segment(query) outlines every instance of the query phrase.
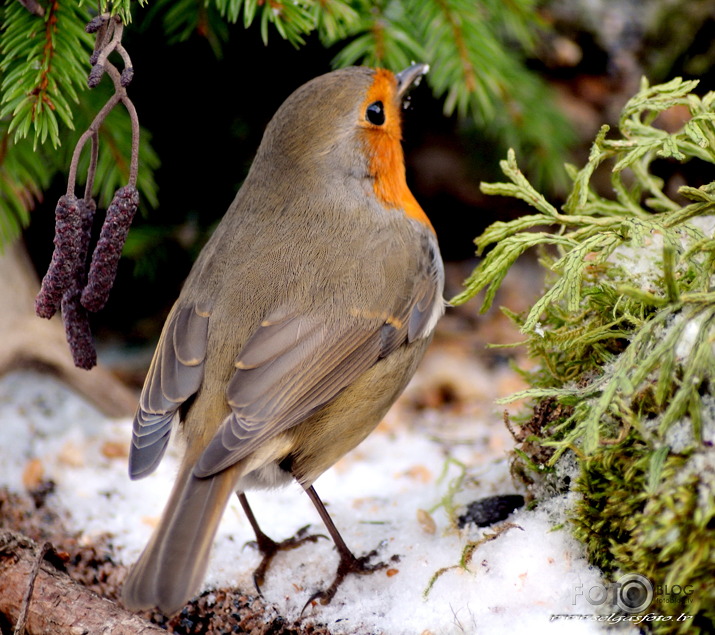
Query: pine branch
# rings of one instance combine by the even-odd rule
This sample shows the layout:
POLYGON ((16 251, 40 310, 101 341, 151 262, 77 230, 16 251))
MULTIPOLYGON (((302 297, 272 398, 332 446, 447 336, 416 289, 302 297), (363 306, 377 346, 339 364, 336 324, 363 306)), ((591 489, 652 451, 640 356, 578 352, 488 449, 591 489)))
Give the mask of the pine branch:
POLYGON ((34 208, 36 201, 41 199, 43 189, 49 186, 51 171, 44 160, 38 160, 38 154, 29 143, 22 142, 15 144, 7 131, 8 124, 0 121, 0 246, 9 244, 30 221, 30 211, 34 208))
POLYGON ((11 3, 4 8, 4 29, 0 37, 0 72, 4 76, 0 85, 0 119, 12 116, 9 131, 16 142, 32 134, 35 146, 49 139, 55 147, 59 145, 59 121, 71 129, 73 118, 70 102, 77 102, 77 92, 84 81, 84 65, 91 46, 89 38, 80 26, 90 18, 85 10, 73 2, 65 3, 53 0, 42 18, 28 12, 18 3, 11 3))
POLYGON ((494 89, 488 84, 490 73, 478 73, 477 69, 485 69, 500 53, 495 38, 488 33, 485 20, 478 4, 460 0, 435 0, 421 4, 422 12, 415 18, 422 27, 430 60, 443 62, 440 72, 429 80, 437 96, 446 95, 444 110, 448 115, 455 110, 464 117, 473 106, 485 120, 494 117, 496 103, 490 98, 494 89))
MULTIPOLYGON (((122 24, 129 24, 132 20, 132 8, 134 0, 100 0, 100 8, 99 13, 108 15, 119 18, 122 24)), ((138 0, 139 6, 144 6, 147 4, 147 0, 138 0)))
POLYGON ((271 24, 278 32, 282 38, 287 40, 297 47, 305 43, 304 36, 313 31, 315 27, 315 21, 312 9, 314 2, 296 2, 277 0, 266 2, 259 0, 213 0, 221 16, 231 23, 236 23, 242 15, 244 27, 249 28, 258 17, 260 24, 260 32, 264 43, 268 44, 268 28, 271 24))
MULTIPOLYGON (((522 58, 533 42, 533 26, 538 20, 532 2, 524 0, 507 3, 492 2, 476 3, 466 0, 384 0, 376 3, 354 2, 359 20, 348 25, 346 37, 349 41, 334 59, 334 65, 365 64, 399 69, 418 59, 430 64, 431 70, 426 79, 436 96, 444 99, 444 110, 447 115, 455 113, 472 119, 492 139, 517 148, 520 154, 529 156, 528 169, 536 180, 559 184, 566 179, 560 163, 573 137, 570 125, 553 105, 553 99, 546 85, 526 69, 522 58)), ((335 44, 336 40, 328 38, 327 44, 335 44)))
POLYGON ((574 136, 569 123, 557 110, 549 90, 524 64, 525 53, 533 46, 535 25, 538 17, 532 0, 516 0, 507 4, 490 0, 477 3, 465 0, 302 0, 298 2, 275 0, 264 2, 256 0, 157 0, 150 12, 151 16, 161 15, 171 41, 183 40, 196 33, 206 37, 217 55, 228 36, 225 23, 242 23, 246 29, 258 22, 264 43, 268 42, 270 27, 296 47, 303 44, 307 35, 316 32, 326 47, 345 43, 332 62, 337 67, 359 64, 401 70, 415 61, 428 62, 432 68, 427 80, 436 96, 444 98, 444 112, 472 118, 491 139, 516 148, 520 154, 529 156, 528 170, 537 181, 561 185, 565 179, 561 165, 563 157, 574 136))
POLYGON ((155 0, 150 7, 144 23, 148 24, 157 19, 161 20, 167 41, 170 45, 188 40, 191 36, 196 35, 206 39, 217 58, 221 57, 223 46, 228 39, 228 25, 226 21, 220 14, 215 4, 201 0, 155 0))
POLYGON ((412 22, 408 15, 408 7, 400 0, 385 0, 381 2, 370 2, 362 1, 354 3, 357 19, 346 20, 344 32, 338 30, 337 37, 330 37, 330 33, 321 33, 324 42, 330 46, 344 39, 352 40, 335 56, 333 65, 340 67, 358 64, 387 67, 397 71, 417 60, 426 60, 425 48, 420 44, 412 22))

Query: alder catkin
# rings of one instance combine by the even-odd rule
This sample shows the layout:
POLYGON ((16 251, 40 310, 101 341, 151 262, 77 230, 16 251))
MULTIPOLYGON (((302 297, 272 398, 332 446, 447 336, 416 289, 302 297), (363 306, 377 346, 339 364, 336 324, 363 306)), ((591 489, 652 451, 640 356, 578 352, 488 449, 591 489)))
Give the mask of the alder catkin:
POLYGON ((87 84, 91 88, 96 87, 99 83, 105 71, 104 65, 99 63, 95 63, 92 68, 88 76, 87 84))
POLYGON ((102 15, 98 15, 91 20, 85 27, 85 31, 88 33, 95 33, 105 24, 107 20, 106 16, 102 15))
POLYGON ((77 256, 78 262, 75 278, 80 288, 84 287, 86 280, 86 261, 90 244, 93 221, 96 210, 96 205, 95 201, 91 199, 88 201, 80 198, 78 205, 81 233, 79 247, 77 256))
POLYGON ((86 281, 86 262, 91 236, 92 227, 96 206, 94 200, 79 199, 78 205, 81 233, 81 240, 79 245, 77 266, 74 270, 72 284, 65 292, 62 298, 61 308, 66 337, 76 366, 88 370, 96 365, 97 357, 87 311, 80 303, 81 291, 86 281))
POLYGON ((66 338, 72 354, 75 366, 88 371, 97 364, 97 357, 87 312, 80 302, 81 291, 77 284, 73 284, 63 295, 61 304, 62 316, 66 338))
POLYGON ((40 291, 35 299, 35 311, 38 316, 49 319, 56 313, 60 306, 63 294, 73 281, 79 262, 79 253, 83 238, 83 234, 77 198, 72 195, 64 195, 59 198, 55 212, 55 225, 54 250, 49 268, 43 279, 40 291))
POLYGON ((81 295, 81 304, 88 310, 94 312, 101 310, 105 305, 114 282, 122 250, 132 221, 138 207, 139 197, 137 189, 132 186, 126 186, 117 190, 107 212, 100 236, 94 251, 87 279, 87 283, 81 295))
POLYGON ((129 85, 132 80, 134 75, 134 71, 133 67, 125 67, 122 71, 120 77, 120 82, 121 86, 125 87, 129 85))

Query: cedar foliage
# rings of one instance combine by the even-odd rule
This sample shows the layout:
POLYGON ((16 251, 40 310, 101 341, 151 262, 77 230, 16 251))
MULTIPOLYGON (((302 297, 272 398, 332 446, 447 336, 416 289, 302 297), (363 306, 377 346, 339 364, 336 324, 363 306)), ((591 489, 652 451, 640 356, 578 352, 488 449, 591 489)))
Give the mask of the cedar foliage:
MULTIPOLYGON (((640 92, 626 104, 615 132, 604 126, 593 143, 588 161, 583 168, 567 167, 573 186, 560 210, 537 191, 519 170, 513 150, 501 165, 508 182, 481 184, 484 193, 520 198, 535 211, 514 220, 492 224, 476 241, 479 254, 491 247, 454 302, 458 304, 484 290, 482 310, 488 309, 508 269, 525 250, 536 246, 547 277, 544 293, 526 315, 510 314, 526 336, 525 345, 540 367, 524 374, 531 387, 506 400, 529 399, 535 416, 522 415, 525 435, 514 459, 514 472, 529 482, 537 499, 564 487, 557 477, 565 465, 577 464, 577 474, 570 484, 581 496, 571 514, 575 534, 585 545, 591 561, 609 574, 636 573, 647 576, 660 591, 651 610, 667 615, 694 614, 694 620, 679 623, 684 628, 698 627, 710 633, 715 617, 715 393, 715 182, 665 191, 665 182, 655 174, 663 161, 715 163, 715 93, 695 95, 696 82, 677 79, 654 87, 643 80, 640 92), (670 133, 657 125, 658 114, 671 108, 687 109, 687 121, 670 133), (599 168, 608 172, 614 196, 606 197, 594 190, 593 179, 599 168), (662 589, 693 589, 687 600, 662 589)), ((677 622, 653 625, 654 631, 675 631, 677 622)))

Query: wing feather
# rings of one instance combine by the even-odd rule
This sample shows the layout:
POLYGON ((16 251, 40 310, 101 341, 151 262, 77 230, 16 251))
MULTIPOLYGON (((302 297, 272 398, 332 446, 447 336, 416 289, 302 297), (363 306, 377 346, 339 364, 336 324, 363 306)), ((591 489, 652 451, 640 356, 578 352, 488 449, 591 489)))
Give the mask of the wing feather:
POLYGON ((409 340, 430 335, 426 330, 436 309, 431 305, 438 301, 440 314, 443 309, 441 278, 428 280, 417 296, 400 311, 400 315, 381 319, 377 317, 356 319, 339 331, 327 329, 319 316, 293 316, 286 309, 283 320, 278 314, 269 317, 247 343, 236 360, 236 370, 227 388, 227 399, 232 411, 202 454, 194 470, 195 477, 206 477, 225 469, 253 452, 267 439, 299 423, 332 399, 382 358, 409 340), (434 284, 439 288, 429 289, 434 284), (266 350, 255 350, 264 346, 266 350))
POLYGON ((161 460, 167 447, 173 422, 181 405, 197 392, 203 379, 205 358, 207 350, 210 307, 206 306, 188 305, 175 310, 168 320, 151 364, 139 402, 139 407, 134 419, 129 461, 129 476, 134 479, 146 476, 154 470, 161 460))

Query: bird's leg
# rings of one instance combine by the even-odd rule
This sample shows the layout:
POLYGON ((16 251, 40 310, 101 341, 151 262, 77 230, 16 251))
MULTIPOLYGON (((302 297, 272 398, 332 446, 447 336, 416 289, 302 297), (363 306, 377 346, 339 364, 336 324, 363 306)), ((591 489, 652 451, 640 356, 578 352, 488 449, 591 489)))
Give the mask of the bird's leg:
POLYGON ((297 548, 307 542, 315 542, 320 538, 328 538, 321 534, 307 535, 309 525, 300 528, 294 536, 280 542, 276 542, 264 533, 259 526, 245 495, 242 491, 237 493, 239 501, 256 537, 255 543, 248 543, 255 545, 263 557, 261 562, 253 573, 254 583, 259 594, 263 585, 268 567, 276 553, 297 548))
MULTIPOLYGON (((314 601, 318 600, 324 605, 329 604, 343 581, 349 574, 368 574, 387 567, 386 563, 381 562, 370 564, 370 560, 378 554, 376 549, 360 557, 355 557, 346 544, 314 488, 311 486, 304 489, 316 508, 333 540, 339 555, 340 559, 336 574, 332 583, 326 590, 315 593, 304 606, 303 611, 314 601)), ((394 555, 393 560, 398 557, 394 555)))

